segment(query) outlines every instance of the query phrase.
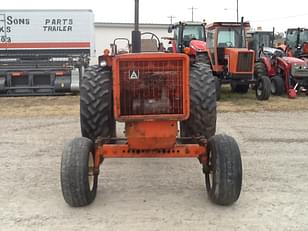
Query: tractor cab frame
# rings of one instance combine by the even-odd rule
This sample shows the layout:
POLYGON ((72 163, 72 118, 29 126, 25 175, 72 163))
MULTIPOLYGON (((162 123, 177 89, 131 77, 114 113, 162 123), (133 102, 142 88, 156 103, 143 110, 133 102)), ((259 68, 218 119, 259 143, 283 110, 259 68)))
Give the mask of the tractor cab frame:
POLYGON ((256 55, 256 59, 258 60, 262 55, 266 55, 267 48, 273 48, 274 46, 274 28, 273 31, 251 31, 247 32, 246 38, 248 43, 248 49, 253 50, 255 51, 256 55))
POLYGON ((287 49, 291 54, 289 55, 296 57, 304 57, 308 58, 308 29, 306 28, 288 28, 286 34, 286 39, 287 49))
POLYGON ((184 53, 184 49, 188 47, 190 47, 190 42, 194 40, 196 40, 206 42, 206 40, 205 27, 206 23, 196 22, 179 22, 169 26, 168 30, 169 34, 173 32, 173 37, 171 40, 172 47, 169 51, 181 53, 184 53))

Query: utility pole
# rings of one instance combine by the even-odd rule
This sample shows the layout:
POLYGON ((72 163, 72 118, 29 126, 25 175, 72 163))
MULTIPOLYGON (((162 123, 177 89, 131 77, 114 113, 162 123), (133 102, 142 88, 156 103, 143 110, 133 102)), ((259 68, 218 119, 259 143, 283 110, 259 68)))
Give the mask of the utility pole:
POLYGON ((194 10, 198 9, 192 6, 191 8, 187 8, 192 11, 192 23, 194 20, 194 10))
POLYGON ((173 19, 177 17, 171 15, 167 17, 170 18, 170 23, 172 26, 173 22, 173 19))
POLYGON ((236 0, 236 6, 237 20, 237 24, 239 21, 239 11, 238 4, 238 0, 236 0))

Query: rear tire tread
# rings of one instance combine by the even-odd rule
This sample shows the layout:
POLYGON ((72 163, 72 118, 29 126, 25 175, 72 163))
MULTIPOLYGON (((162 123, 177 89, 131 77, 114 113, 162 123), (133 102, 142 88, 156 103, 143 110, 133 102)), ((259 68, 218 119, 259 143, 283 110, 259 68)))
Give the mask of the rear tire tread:
POLYGON ((112 77, 110 71, 103 71, 101 67, 96 66, 92 66, 86 70, 85 74, 82 81, 80 89, 80 119, 82 136, 86 137, 94 141, 95 141, 98 136, 104 137, 115 137, 115 121, 113 116, 112 97, 112 77))
POLYGON ((190 76, 190 116, 188 120, 181 122, 182 137, 195 137, 204 136, 206 139, 214 135, 216 131, 216 82, 209 65, 202 63, 196 63, 191 67, 190 76))

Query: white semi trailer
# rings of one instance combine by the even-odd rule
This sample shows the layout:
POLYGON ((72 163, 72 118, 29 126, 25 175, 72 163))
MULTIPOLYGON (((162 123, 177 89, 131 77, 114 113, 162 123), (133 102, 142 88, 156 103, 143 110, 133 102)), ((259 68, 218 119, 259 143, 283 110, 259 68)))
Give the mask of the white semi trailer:
POLYGON ((82 75, 84 68, 88 66, 91 56, 94 56, 94 16, 92 10, 0 10, 0 95, 54 95, 79 91, 79 81, 82 75))

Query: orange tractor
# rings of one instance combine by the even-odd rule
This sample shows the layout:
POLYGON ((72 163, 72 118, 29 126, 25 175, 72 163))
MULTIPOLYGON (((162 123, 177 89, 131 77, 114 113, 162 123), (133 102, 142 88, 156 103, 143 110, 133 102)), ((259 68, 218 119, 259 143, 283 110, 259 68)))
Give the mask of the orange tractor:
MULTIPOLYGON (((144 46, 139 29, 139 1, 135 0, 135 29, 132 33, 132 53, 121 54, 115 53, 108 55, 106 51, 103 59, 101 57, 101 65, 92 67, 86 71, 81 84, 80 95, 80 118, 82 137, 74 139, 66 145, 62 155, 61 168, 61 181, 62 191, 65 201, 71 206, 76 207, 88 205, 95 199, 97 189, 99 169, 105 158, 197 158, 202 165, 209 197, 214 203, 225 205, 231 204, 239 198, 242 180, 242 167, 239 147, 232 137, 225 135, 215 135, 216 125, 216 106, 215 81, 211 71, 207 65, 195 65, 190 67, 187 55, 174 53, 151 52, 150 47, 155 44, 147 40, 144 46), (116 121, 125 123, 125 137, 116 137, 116 121), (146 48, 146 52, 142 52, 142 48, 146 48)), ((154 50, 159 51, 158 46, 154 50)))
POLYGON ((246 41, 246 34, 250 27, 249 22, 244 22, 242 17, 241 23, 229 22, 215 22, 206 26, 206 42, 210 63, 212 67, 213 73, 215 75, 220 79, 221 83, 230 83, 232 92, 245 93, 249 90, 249 84, 254 84, 256 87, 256 98, 259 100, 267 100, 270 96, 270 85, 271 87, 270 79, 266 76, 262 76, 259 78, 255 78, 254 73, 255 52, 248 49, 248 45, 246 41))
POLYGON ((254 77, 254 69, 255 53, 253 50, 249 50, 246 41, 246 31, 250 28, 250 24, 242 21, 241 23, 229 22, 217 22, 207 25, 206 23, 196 22, 181 22, 171 25, 168 30, 169 33, 173 32, 173 37, 169 38, 171 46, 168 50, 169 52, 178 53, 184 53, 188 55, 191 63, 204 63, 210 65, 211 68, 216 80, 216 94, 218 100, 220 97, 220 85, 224 83, 230 83, 233 92, 242 93, 247 93, 250 84, 258 85, 257 86, 256 96, 258 100, 267 100, 270 96, 270 81, 268 77, 264 76, 257 78, 254 77))

